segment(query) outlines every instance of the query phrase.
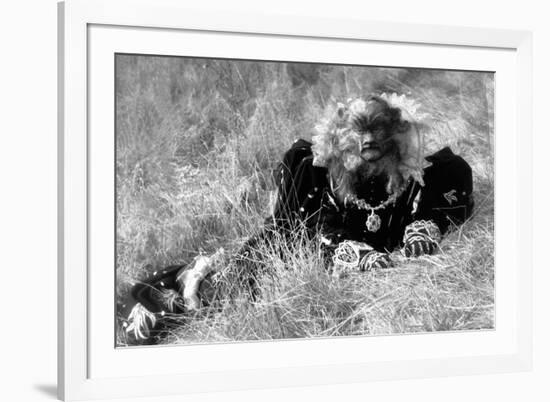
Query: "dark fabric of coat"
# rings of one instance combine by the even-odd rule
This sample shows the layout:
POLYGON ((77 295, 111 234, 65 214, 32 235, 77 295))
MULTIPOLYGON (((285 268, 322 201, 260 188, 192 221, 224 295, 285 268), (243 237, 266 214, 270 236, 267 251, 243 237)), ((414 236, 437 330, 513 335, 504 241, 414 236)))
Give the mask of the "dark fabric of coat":
MULTIPOLYGON (((298 140, 285 155, 276 175, 279 195, 273 216, 266 223, 274 222, 277 227, 286 230, 291 230, 303 222, 312 234, 319 233, 335 243, 345 240, 363 241, 380 251, 390 251, 400 245, 406 226, 415 220, 433 220, 439 227, 441 233, 445 233, 451 225, 460 225, 471 215, 473 207, 472 188, 472 171, 466 161, 446 147, 425 159, 432 164, 424 170, 424 188, 411 179, 406 189, 398 198, 395 203, 376 211, 382 222, 380 229, 375 232, 367 231, 366 222, 371 212, 361 209, 354 205, 342 205, 330 187, 326 168, 313 166, 312 144, 304 140, 298 140), (413 209, 416 196, 419 195, 417 206, 413 209)), ((378 205, 388 198, 385 188, 385 180, 375 178, 356 189, 358 198, 363 199, 371 205, 378 205)))

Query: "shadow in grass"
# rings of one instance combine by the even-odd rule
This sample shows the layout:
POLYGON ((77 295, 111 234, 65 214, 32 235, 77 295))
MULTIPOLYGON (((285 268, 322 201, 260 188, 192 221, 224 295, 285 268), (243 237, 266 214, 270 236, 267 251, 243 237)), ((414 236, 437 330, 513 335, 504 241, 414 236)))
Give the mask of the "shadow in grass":
POLYGON ((57 385, 55 384, 34 384, 34 389, 51 398, 57 400, 57 385))

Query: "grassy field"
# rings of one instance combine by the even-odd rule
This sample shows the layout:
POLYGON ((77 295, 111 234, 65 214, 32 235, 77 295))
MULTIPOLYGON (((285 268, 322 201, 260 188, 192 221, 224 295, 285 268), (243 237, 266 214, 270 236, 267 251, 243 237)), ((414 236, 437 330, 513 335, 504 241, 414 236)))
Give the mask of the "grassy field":
MULTIPOLYGON (((178 343, 278 339, 282 338, 403 333, 431 331, 486 329, 494 326, 493 160, 493 74, 409 69, 298 65, 274 63, 118 55, 116 62, 116 181, 117 232, 116 267, 118 300, 124 300, 131 285, 152 271, 169 264, 187 264, 200 252, 210 253, 223 246, 230 256, 249 236, 260 229, 273 204, 274 186, 271 174, 295 138, 309 139, 327 103, 371 92, 406 94, 421 105, 418 112, 428 114, 428 125, 423 134, 427 154, 448 145, 471 164, 474 175, 475 212, 471 220, 445 238, 438 254, 408 260, 395 250, 396 268, 335 278, 322 267, 317 245, 299 237, 295 243, 279 245, 288 248, 284 262, 276 251, 262 250, 275 276, 263 276, 261 297, 254 302, 238 294, 230 300, 221 300, 222 308, 204 309, 174 326, 165 342, 178 343)), ((118 345, 127 344, 122 331, 118 331, 118 345)))

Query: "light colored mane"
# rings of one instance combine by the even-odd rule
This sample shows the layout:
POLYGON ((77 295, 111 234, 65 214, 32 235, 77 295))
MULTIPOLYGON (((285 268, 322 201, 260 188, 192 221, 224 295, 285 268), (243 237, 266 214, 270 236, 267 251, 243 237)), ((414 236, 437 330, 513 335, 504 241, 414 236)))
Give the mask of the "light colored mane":
POLYGON ((422 175, 423 169, 423 159, 419 127, 419 123, 413 116, 414 112, 418 107, 414 102, 402 96, 382 94, 379 98, 388 103, 390 108, 398 108, 401 112, 401 121, 409 123, 401 125, 407 129, 394 132, 390 140, 393 142, 388 152, 381 158, 374 162, 368 162, 361 158, 361 135, 353 129, 357 122, 367 114, 367 101, 362 98, 351 99, 344 103, 331 104, 325 111, 325 116, 315 128, 316 132, 312 139, 313 165, 327 168, 337 197, 343 202, 346 196, 355 194, 354 185, 375 176, 383 175, 387 179, 386 190, 391 195, 401 191, 410 178, 423 185, 422 175))

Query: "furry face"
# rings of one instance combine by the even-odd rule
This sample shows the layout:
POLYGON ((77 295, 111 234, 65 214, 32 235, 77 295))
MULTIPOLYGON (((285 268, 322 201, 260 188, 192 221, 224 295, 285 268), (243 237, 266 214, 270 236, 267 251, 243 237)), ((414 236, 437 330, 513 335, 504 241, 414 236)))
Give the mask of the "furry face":
POLYGON ((357 176, 367 179, 375 175, 387 178, 387 192, 392 193, 399 191, 407 179, 412 176, 421 183, 419 163, 418 143, 413 137, 413 123, 403 118, 400 107, 393 107, 382 97, 370 96, 365 99, 361 98, 350 101, 346 105, 341 103, 329 108, 325 118, 316 128, 318 134, 313 139, 314 165, 327 167, 333 182, 338 184, 336 193, 342 199, 354 191, 350 183, 357 182, 357 176))
POLYGON ((394 135, 398 134, 402 131, 407 129, 407 122, 400 120, 401 114, 399 109, 389 107, 387 103, 380 98, 371 97, 366 102, 362 101, 357 101, 349 107, 353 114, 350 117, 350 122, 352 129, 360 135, 360 156, 367 162, 375 162, 391 152, 395 150, 395 144, 394 135))

